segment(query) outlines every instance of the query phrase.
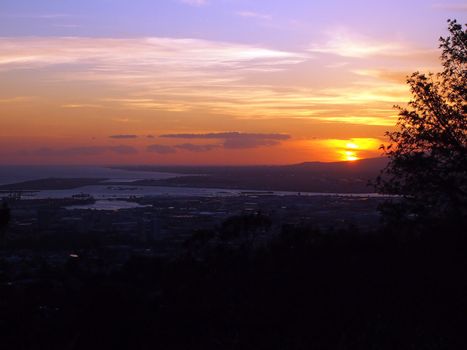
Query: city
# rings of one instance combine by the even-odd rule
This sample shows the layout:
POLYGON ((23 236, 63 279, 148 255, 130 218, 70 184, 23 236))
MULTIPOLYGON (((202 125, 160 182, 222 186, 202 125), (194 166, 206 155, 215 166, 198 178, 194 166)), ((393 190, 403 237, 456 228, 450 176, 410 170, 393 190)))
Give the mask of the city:
POLYGON ((112 203, 118 208, 120 203, 135 203, 137 207, 129 209, 79 209, 97 203, 93 198, 84 196, 64 199, 20 199, 11 197, 7 202, 11 211, 11 221, 7 234, 3 239, 0 257, 18 268, 25 265, 21 261, 39 260, 52 265, 65 265, 70 260, 85 260, 90 268, 98 268, 97 264, 118 268, 134 256, 144 256, 174 258, 185 252, 197 231, 217 232, 223 229, 230 218, 263 216, 271 223, 254 231, 255 244, 261 244, 278 235, 284 226, 335 230, 359 227, 363 234, 370 234, 380 223, 379 205, 384 201, 384 197, 330 195, 326 196, 294 195, 276 195, 266 192, 244 191, 235 195, 204 197, 152 197, 114 198, 103 202, 112 203), (92 261, 96 263, 94 267, 90 265, 92 261))

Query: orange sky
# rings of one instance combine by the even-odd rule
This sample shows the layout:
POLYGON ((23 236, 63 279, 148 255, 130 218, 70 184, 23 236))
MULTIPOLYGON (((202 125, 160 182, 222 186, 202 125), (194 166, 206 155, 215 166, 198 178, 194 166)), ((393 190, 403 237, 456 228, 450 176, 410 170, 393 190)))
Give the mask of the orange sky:
MULTIPOLYGON (((393 128, 397 118, 393 105, 406 103, 410 96, 404 77, 416 70, 436 70, 439 65, 436 37, 431 38, 431 45, 417 39, 416 34, 394 29, 372 33, 369 28, 330 23, 310 30, 310 40, 287 45, 282 41, 255 41, 227 38, 204 38, 199 34, 168 35, 155 32, 142 35, 117 35, 85 36, 67 32, 38 35, 25 33, 0 37, 0 164, 282 164, 309 161, 352 160, 380 155, 379 146, 384 140, 384 132, 393 128)), ((270 27, 273 15, 254 16, 253 12, 237 12, 242 19, 256 21, 259 29, 266 21, 270 27)), ((182 4, 189 11, 206 11, 210 2, 194 5, 182 4)), ((297 27, 303 37, 310 28, 297 27)), ((281 31, 279 24, 277 29, 268 27, 269 34, 281 31)), ((444 15, 440 16, 439 25, 444 26, 444 15)))

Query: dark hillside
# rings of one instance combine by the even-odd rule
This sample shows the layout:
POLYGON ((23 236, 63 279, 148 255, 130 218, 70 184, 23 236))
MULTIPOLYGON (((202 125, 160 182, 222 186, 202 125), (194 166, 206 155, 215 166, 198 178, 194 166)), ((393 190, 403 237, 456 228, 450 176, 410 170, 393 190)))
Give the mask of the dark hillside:
POLYGON ((349 162, 322 163, 318 162, 283 166, 195 166, 149 166, 127 167, 121 168, 129 170, 166 172, 184 174, 184 176, 162 180, 146 180, 135 183, 141 185, 154 185, 200 187, 210 187, 257 190, 267 190, 309 192, 344 193, 363 193, 374 192, 373 188, 367 184, 374 179, 388 162, 385 158, 376 158, 349 162))

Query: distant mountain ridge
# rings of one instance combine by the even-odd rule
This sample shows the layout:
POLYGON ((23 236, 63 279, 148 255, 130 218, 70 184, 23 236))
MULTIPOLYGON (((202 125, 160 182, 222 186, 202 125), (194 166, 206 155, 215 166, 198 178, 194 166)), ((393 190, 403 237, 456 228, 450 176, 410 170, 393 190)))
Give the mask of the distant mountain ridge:
POLYGON ((220 188, 280 191, 315 192, 332 193, 374 193, 373 188, 368 184, 375 179, 388 162, 387 158, 372 158, 348 162, 334 162, 330 163, 318 162, 307 162, 290 165, 258 166, 140 166, 118 167, 121 169, 130 170, 168 172, 182 174, 178 177, 154 181, 150 180, 139 181, 134 184, 141 185, 162 185, 167 186, 220 188))
MULTIPOLYGON (((292 165, 232 166, 123 166, 111 168, 130 171, 134 171, 142 180, 131 182, 132 186, 161 186, 207 188, 271 191, 313 192, 324 193, 371 193, 375 192, 370 184, 387 164, 388 160, 384 158, 373 158, 347 162, 334 162, 330 163, 318 162, 306 162, 292 165), (174 177, 153 179, 149 172, 171 173, 174 177), (148 173, 147 178, 141 172, 148 173)), ((107 178, 80 178, 78 173, 76 178, 69 178, 57 176, 28 181, 19 181, 15 183, 0 186, 0 191, 19 190, 51 190, 79 188, 88 185, 101 185, 107 178)), ((128 182, 120 182, 116 179, 113 184, 128 185, 128 182)))
POLYGON ((388 163, 388 158, 369 158, 353 161, 327 162, 306 162, 288 166, 284 166, 293 169, 308 171, 323 172, 347 174, 366 173, 377 176, 377 175, 388 163))
POLYGON ((329 170, 356 171, 374 171, 378 172, 388 164, 388 158, 379 157, 377 158, 370 158, 353 161, 321 162, 308 162, 286 165, 144 165, 116 166, 110 168, 137 171, 151 171, 170 172, 186 174, 199 174, 201 169, 203 174, 217 173, 227 171, 262 169, 293 169, 314 170, 318 171, 329 170))

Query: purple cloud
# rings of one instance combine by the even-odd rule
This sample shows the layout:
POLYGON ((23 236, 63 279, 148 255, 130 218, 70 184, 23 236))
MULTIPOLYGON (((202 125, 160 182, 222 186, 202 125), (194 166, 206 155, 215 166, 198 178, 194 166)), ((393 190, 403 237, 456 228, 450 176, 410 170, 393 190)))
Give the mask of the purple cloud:
POLYGON ((151 153, 166 154, 171 154, 176 153, 176 149, 174 147, 165 145, 158 144, 155 144, 147 146, 147 151, 151 153))
POLYGON ((259 133, 222 132, 224 133, 212 133, 196 134, 192 133, 178 134, 167 134, 159 136, 165 138, 188 139, 206 139, 223 140, 222 146, 226 149, 240 149, 255 148, 265 146, 275 146, 286 140, 290 139, 290 135, 284 134, 279 134, 271 133, 267 134, 259 133))
POLYGON ((82 146, 59 149, 44 147, 32 150, 25 150, 21 152, 22 155, 33 156, 58 157, 90 156, 101 155, 107 153, 113 153, 123 155, 131 155, 139 153, 135 148, 129 146, 121 145, 118 146, 82 146))
POLYGON ((215 144, 206 144, 200 145, 188 143, 183 143, 185 144, 176 145, 175 148, 192 152, 208 152, 217 148, 221 147, 221 145, 215 144))
POLYGON ((113 135, 109 136, 109 138, 116 139, 135 139, 139 137, 137 135, 129 134, 116 134, 118 135, 113 135))

